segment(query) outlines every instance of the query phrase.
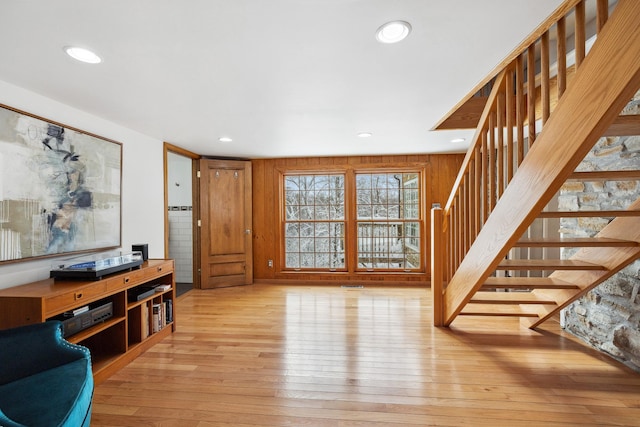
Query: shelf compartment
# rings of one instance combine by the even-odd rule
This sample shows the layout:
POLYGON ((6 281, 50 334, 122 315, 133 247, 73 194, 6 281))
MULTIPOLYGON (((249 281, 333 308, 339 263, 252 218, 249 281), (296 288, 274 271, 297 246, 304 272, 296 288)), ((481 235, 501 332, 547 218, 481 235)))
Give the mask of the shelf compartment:
POLYGON ((65 338, 68 341, 72 343, 78 344, 85 340, 86 340, 101 332, 106 330, 125 321, 125 316, 119 316, 117 317, 113 317, 101 323, 99 323, 65 338))
POLYGON ((168 298, 164 297, 168 294, 172 295, 173 287, 165 291, 160 292, 156 292, 143 299, 139 301, 128 301, 127 308, 129 311, 136 307, 146 303, 159 297, 162 297, 162 300, 173 299, 172 297, 168 298))
POLYGON ((109 364, 111 359, 125 353, 127 349, 126 344, 126 322, 124 317, 111 322, 106 322, 100 334, 95 333, 81 340, 72 341, 89 348, 91 352, 92 364, 97 367, 102 363, 109 364))

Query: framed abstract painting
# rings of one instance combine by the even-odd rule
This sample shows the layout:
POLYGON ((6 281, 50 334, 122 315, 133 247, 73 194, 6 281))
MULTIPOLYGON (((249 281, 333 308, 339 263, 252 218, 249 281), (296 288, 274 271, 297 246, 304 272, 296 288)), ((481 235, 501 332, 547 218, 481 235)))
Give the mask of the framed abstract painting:
POLYGON ((121 206, 122 144, 68 126, 0 105, 0 263, 11 262, 74 253, 97 251, 119 247, 121 243, 121 206))

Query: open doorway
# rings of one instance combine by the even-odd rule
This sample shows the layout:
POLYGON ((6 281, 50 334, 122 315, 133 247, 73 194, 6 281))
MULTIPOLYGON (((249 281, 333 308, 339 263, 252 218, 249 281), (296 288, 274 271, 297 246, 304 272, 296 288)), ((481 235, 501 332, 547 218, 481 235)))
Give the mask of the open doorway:
POLYGON ((177 295, 180 296, 192 289, 200 287, 197 263, 198 258, 196 224, 198 208, 197 201, 197 184, 194 163, 200 156, 165 142, 164 149, 165 177, 165 257, 173 259, 175 263, 175 278, 177 295))

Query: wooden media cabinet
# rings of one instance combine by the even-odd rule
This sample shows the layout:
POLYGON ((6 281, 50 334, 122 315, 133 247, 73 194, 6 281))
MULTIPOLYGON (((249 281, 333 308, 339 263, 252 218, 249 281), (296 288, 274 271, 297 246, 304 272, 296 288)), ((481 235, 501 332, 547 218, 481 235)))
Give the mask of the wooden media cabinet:
POLYGON ((98 384, 150 347, 172 333, 176 327, 176 292, 173 260, 147 260, 138 268, 110 275, 95 281, 49 279, 0 290, 0 329, 13 327, 56 319, 61 320, 71 317, 72 313, 112 304, 112 316, 66 337, 68 341, 88 347, 91 352, 94 380, 98 384), (151 286, 170 285, 169 289, 156 292, 138 299, 137 294, 151 286), (154 312, 162 313, 157 315, 154 323, 154 312))

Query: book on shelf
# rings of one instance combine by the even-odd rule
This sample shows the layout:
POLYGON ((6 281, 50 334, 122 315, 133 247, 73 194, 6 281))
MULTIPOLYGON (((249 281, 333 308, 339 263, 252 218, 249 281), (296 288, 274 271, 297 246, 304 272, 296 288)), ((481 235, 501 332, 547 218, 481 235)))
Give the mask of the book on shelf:
POLYGON ((169 299, 165 301, 164 302, 166 309, 166 315, 165 319, 167 324, 172 322, 173 320, 173 303, 171 299, 169 299))
POLYGON ((160 320, 160 324, 161 330, 165 325, 166 327, 166 306, 165 304, 161 304, 160 320))
POLYGON ((141 337, 143 340, 149 336, 150 334, 149 307, 148 303, 141 305, 141 337))
POLYGON ((159 303, 154 303, 152 307, 152 332, 154 333, 159 331, 163 328, 169 323, 173 322, 173 301, 169 299, 159 303))
POLYGON ((162 328, 162 320, 161 315, 162 313, 161 304, 153 304, 152 309, 152 332, 154 333, 159 332, 162 328))

